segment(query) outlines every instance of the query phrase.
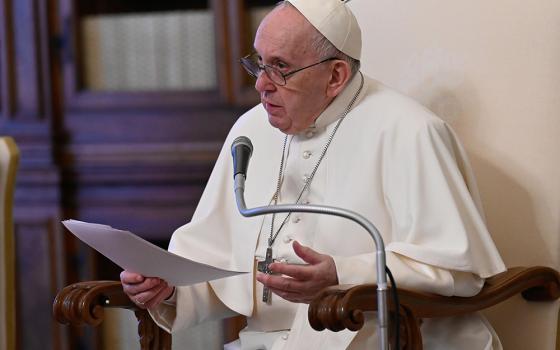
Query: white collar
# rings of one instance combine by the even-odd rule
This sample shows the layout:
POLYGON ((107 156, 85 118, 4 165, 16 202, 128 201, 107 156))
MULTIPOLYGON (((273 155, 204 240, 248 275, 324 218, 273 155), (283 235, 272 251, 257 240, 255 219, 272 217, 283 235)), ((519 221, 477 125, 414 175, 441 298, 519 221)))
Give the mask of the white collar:
MULTIPOLYGON (((343 90, 327 107, 319 116, 311 126, 302 131, 302 135, 311 130, 325 129, 330 124, 338 120, 339 119, 354 97, 361 84, 362 75, 359 71, 347 85, 343 90)), ((368 89, 364 86, 352 107, 352 110, 356 106, 364 95, 365 91, 368 89)))

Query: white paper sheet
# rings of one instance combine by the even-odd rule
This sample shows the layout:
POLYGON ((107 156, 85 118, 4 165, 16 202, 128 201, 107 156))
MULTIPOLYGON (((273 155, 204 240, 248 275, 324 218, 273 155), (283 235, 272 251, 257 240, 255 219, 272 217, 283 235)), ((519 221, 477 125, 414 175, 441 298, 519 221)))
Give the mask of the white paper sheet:
POLYGON ((75 220, 64 220, 63 224, 68 230, 85 243, 124 269, 138 273, 148 277, 159 277, 176 286, 184 286, 206 281, 247 273, 243 271, 229 271, 193 261, 164 250, 130 232, 116 229, 106 225, 82 222, 75 220))

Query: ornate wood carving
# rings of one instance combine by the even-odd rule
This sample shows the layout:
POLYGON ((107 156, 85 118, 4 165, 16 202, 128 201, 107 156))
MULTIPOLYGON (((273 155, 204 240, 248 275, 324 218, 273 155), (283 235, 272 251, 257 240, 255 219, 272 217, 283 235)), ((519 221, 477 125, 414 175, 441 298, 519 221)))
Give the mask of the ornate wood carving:
POLYGON ((135 314, 138 320, 138 331, 141 348, 143 350, 171 350, 171 335, 160 328, 154 323, 147 311, 143 310, 136 310, 135 314))
MULTIPOLYGON (((552 301, 560 298, 560 274, 552 268, 538 266, 527 268, 519 267, 511 268, 505 272, 487 279, 485 286, 479 294, 469 298, 459 297, 446 297, 434 294, 417 292, 399 289, 400 316, 406 330, 401 332, 403 349, 421 349, 417 346, 422 343, 419 328, 422 318, 449 317, 475 312, 495 305, 519 293, 528 300, 535 301, 552 301)), ((328 329, 334 331, 339 331, 344 329, 355 330, 361 329, 364 323, 363 311, 377 311, 376 285, 371 284, 353 286, 337 286, 326 289, 319 294, 310 305, 308 315, 311 326, 318 331, 328 329)), ((389 310, 394 311, 395 307, 388 291, 389 310)))
POLYGON ((171 335, 160 328, 154 323, 147 311, 137 308, 124 293, 120 282, 110 281, 94 281, 92 282, 80 282, 66 287, 57 295, 53 304, 53 315, 57 321, 64 324, 77 325, 88 325, 97 326, 104 320, 104 308, 124 308, 129 309, 134 312, 138 320, 138 328, 139 340, 142 350, 171 350, 171 335))

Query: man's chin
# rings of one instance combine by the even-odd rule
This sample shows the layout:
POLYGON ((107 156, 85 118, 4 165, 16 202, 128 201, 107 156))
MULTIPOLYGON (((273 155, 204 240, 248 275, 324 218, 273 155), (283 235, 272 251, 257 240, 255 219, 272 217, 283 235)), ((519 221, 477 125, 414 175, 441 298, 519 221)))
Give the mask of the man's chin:
POLYGON ((275 116, 269 114, 268 117, 269 124, 275 128, 280 130, 280 131, 284 132, 289 129, 290 126, 283 118, 275 116))

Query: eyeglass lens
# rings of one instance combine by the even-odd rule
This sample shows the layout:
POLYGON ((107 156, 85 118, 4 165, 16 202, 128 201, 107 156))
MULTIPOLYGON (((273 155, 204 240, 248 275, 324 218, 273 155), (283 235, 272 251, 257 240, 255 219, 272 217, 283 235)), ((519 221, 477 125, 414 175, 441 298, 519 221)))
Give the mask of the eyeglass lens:
POLYGON ((256 57, 253 56, 249 57, 245 57, 241 59, 242 65, 249 74, 255 78, 258 78, 260 72, 264 70, 270 80, 271 79, 275 83, 279 85, 285 85, 286 83, 285 79, 280 71, 273 67, 266 65, 262 65, 258 63, 256 57))

